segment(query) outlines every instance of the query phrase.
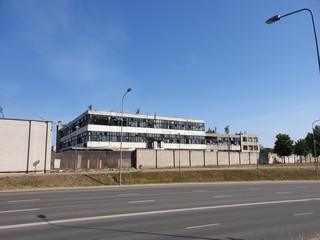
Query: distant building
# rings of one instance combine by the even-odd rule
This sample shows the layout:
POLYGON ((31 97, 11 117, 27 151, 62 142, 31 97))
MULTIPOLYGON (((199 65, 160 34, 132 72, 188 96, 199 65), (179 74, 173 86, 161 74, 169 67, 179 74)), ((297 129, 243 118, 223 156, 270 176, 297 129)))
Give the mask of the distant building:
POLYGON ((205 139, 206 137, 207 150, 226 151, 252 152, 260 152, 260 146, 258 136, 253 134, 241 134, 243 133, 235 134, 222 134, 210 133, 206 133, 205 139))
POLYGON ((79 116, 64 126, 59 122, 57 128, 57 152, 73 149, 120 150, 121 144, 121 132, 122 134, 122 146, 123 150, 145 149, 178 149, 197 150, 220 151, 259 152, 259 140, 257 135, 249 134, 217 134, 205 132, 205 121, 186 118, 166 117, 154 115, 133 114, 123 113, 123 124, 121 128, 122 113, 118 112, 97 111, 90 109, 79 116))
POLYGON ((45 172, 50 169, 52 137, 52 121, 25 120, 0 118, 0 172, 45 172))

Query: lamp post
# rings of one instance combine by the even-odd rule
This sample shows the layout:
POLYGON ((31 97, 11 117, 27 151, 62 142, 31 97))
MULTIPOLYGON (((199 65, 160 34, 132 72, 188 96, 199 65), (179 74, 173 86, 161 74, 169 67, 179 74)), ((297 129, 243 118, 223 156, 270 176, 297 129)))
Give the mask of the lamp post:
MULTIPOLYGON (((280 19, 291 15, 302 11, 306 11, 310 13, 312 21, 313 27, 314 36, 315 40, 317 55, 318 64, 319 74, 320 72, 320 63, 319 50, 317 36, 316 30, 313 13, 312 12, 310 9, 306 8, 303 8, 296 11, 280 16, 281 15, 276 15, 272 17, 265 22, 268 24, 272 24, 275 22, 280 20, 280 19)), ((316 144, 314 135, 314 129, 313 124, 318 121, 320 120, 320 119, 318 120, 317 120, 312 123, 313 137, 314 150, 315 158, 316 156, 316 144)), ((315 163, 316 171, 316 178, 318 181, 319 176, 318 175, 318 159, 316 158, 316 165, 315 163)))
POLYGON ((180 149, 181 139, 181 135, 179 132, 178 134, 179 148, 179 171, 181 171, 181 167, 180 154, 180 149))
POLYGON ((315 137, 314 124, 319 121, 320 121, 320 119, 317 119, 319 120, 315 120, 312 124, 313 138, 314 155, 315 159, 315 164, 316 176, 316 180, 319 180, 318 165, 318 159, 316 149, 316 141, 315 137))
POLYGON ((78 145, 77 140, 77 136, 78 136, 77 132, 80 127, 78 126, 75 127, 76 131, 76 135, 75 148, 75 153, 76 157, 75 155, 74 166, 74 174, 76 174, 76 167, 78 160, 77 143, 78 145))
POLYGON ((129 88, 128 88, 126 92, 123 96, 122 98, 121 111, 121 127, 120 144, 120 158, 119 175, 119 186, 121 186, 121 180, 122 176, 121 178, 122 168, 122 150, 123 134, 123 107, 124 97, 133 89, 129 88))
POLYGON ((265 22, 268 24, 272 24, 277 21, 281 20, 280 19, 291 15, 302 11, 308 11, 310 13, 312 21, 314 34, 315 41, 317 53, 318 62, 319 74, 320 72, 320 60, 318 44, 316 29, 315 25, 314 18, 313 14, 311 10, 307 8, 304 8, 299 10, 280 16, 282 15, 276 15, 272 17, 265 22))

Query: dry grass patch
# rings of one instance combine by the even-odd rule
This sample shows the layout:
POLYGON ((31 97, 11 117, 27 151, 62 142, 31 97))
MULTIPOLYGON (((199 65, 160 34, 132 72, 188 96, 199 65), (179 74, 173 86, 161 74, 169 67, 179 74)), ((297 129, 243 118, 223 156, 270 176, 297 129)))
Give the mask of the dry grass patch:
MULTIPOLYGON (((237 170, 204 170, 182 171, 163 171, 141 172, 136 172, 126 173, 122 174, 122 184, 137 184, 160 183, 173 183, 196 182, 221 182, 230 181, 228 182, 237 181, 261 181, 284 180, 314 180, 315 176, 314 170, 304 169, 286 169, 283 168, 279 169, 261 169, 255 170, 251 169, 237 170)), ((118 175, 113 175, 116 182, 118 182, 118 175)))
MULTIPOLYGON (((162 169, 162 170, 127 172, 122 172, 122 184, 139 184, 172 183, 195 183, 206 182, 261 181, 301 180, 315 180, 315 173, 314 169, 300 168, 296 168, 272 168, 250 169, 214 169, 210 168, 199 170, 184 169, 180 171, 174 169, 169 171, 162 169)), ((68 173, 26 174, 0 176, 0 190, 13 190, 24 189, 47 188, 78 187, 117 185, 119 182, 119 175, 116 171, 111 173, 107 172, 101 173, 80 173, 76 174, 68 173)))
POLYGON ((0 190, 30 189, 39 188, 49 188, 72 187, 84 187, 91 186, 112 185, 116 184, 113 179, 109 174, 106 173, 102 174, 40 174, 20 175, 16 175, 0 176, 0 190))

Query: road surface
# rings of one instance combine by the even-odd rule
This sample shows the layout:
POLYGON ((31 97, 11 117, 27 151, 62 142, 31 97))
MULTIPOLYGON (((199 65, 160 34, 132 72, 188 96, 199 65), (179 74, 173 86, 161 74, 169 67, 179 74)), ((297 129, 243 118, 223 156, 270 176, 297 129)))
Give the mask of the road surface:
POLYGON ((93 239, 97 240, 108 239, 213 239, 244 240, 255 239, 309 239, 320 234, 320 182, 265 182, 263 183, 231 183, 209 184, 184 184, 108 187, 96 188, 32 191, 0 192, 0 239, 21 239, 25 240, 50 239, 93 239))

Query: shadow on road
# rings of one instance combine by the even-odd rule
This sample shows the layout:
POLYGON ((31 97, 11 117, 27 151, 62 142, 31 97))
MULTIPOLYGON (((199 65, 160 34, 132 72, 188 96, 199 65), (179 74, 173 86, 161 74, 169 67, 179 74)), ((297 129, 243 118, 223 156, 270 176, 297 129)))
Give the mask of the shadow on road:
POLYGON ((84 227, 74 226, 58 224, 52 223, 48 220, 46 215, 38 215, 38 219, 39 218, 48 223, 48 225, 55 226, 53 227, 66 228, 82 229, 91 230, 96 230, 110 232, 126 233, 131 234, 138 234, 154 236, 159 236, 166 237, 170 238, 170 237, 174 238, 191 239, 214 240, 226 240, 224 239, 233 240, 244 240, 246 239, 230 238, 220 239, 203 237, 191 236, 180 235, 168 234, 154 232, 140 231, 125 230, 115 229, 102 228, 84 227))

